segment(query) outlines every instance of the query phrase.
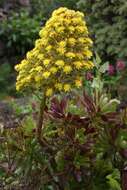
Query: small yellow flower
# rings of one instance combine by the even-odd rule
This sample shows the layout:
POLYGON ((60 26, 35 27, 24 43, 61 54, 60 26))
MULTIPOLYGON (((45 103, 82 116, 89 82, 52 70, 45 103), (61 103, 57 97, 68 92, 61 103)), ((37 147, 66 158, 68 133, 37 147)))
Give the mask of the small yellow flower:
POLYGON ((75 56, 76 55, 72 52, 68 52, 67 54, 66 52, 66 57, 70 58, 74 58, 75 56))
POLYGON ((77 17, 79 18, 73 18, 72 21, 74 25, 75 23, 75 25, 81 22, 81 18, 77 17))
POLYGON ((32 68, 32 70, 31 68, 29 72, 30 74, 35 72, 36 70, 36 68, 32 68))
POLYGON ((41 39, 37 39, 36 41, 35 39, 35 46, 36 46, 42 42, 41 39))
POLYGON ((49 51, 52 49, 52 46, 50 45, 45 48, 48 52, 49 51))
POLYGON ((88 62, 83 62, 83 67, 84 65, 86 69, 92 69, 94 67, 94 63, 91 61, 86 61, 88 62))
POLYGON ((52 88, 48 88, 46 91, 46 96, 48 96, 48 97, 52 95, 53 93, 53 89, 52 88))
POLYGON ((40 66, 38 66, 34 69, 39 72, 42 71, 43 68, 40 66))
POLYGON ((80 87, 82 86, 82 81, 80 79, 76 79, 75 82, 75 86, 79 88, 80 87))
POLYGON ((84 42, 89 44, 92 45, 93 43, 93 42, 90 38, 86 38, 85 37, 84 42))
POLYGON ((22 78, 21 75, 18 75, 17 78, 17 80, 20 80, 22 78))
POLYGON ((44 58, 44 54, 39 54, 38 57, 38 58, 41 62, 44 58))
POLYGON ((61 27, 56 28, 56 31, 59 33, 63 33, 65 29, 65 28, 61 26, 61 27))
POLYGON ((95 66, 93 62, 92 61, 88 61, 88 63, 92 69, 94 66, 95 66))
POLYGON ((39 39, 35 41, 35 45, 37 48, 41 48, 43 46, 42 43, 41 39, 39 39))
POLYGON ((28 61, 24 59, 24 60, 21 61, 21 64, 16 65, 15 67, 16 71, 20 71, 21 69, 25 69, 27 67, 28 63, 28 61))
POLYGON ((55 67, 51 67, 50 70, 51 73, 55 74, 56 73, 58 69, 55 67))
POLYGON ((71 20, 69 18, 68 20, 66 19, 65 25, 68 26, 71 24, 71 20))
POLYGON ((44 65, 47 66, 49 65, 50 61, 50 59, 45 59, 43 62, 44 65))
POLYGON ((30 82, 31 80, 31 76, 30 75, 26 77, 26 82, 30 82))
POLYGON ((71 85, 69 84, 65 84, 64 86, 64 90, 65 92, 69 92, 71 88, 71 85))
POLYGON ((77 53, 76 55, 78 59, 82 60, 83 58, 84 60, 84 57, 82 53, 77 53))
POLYGON ((84 43, 85 41, 83 37, 81 37, 77 40, 81 43, 84 43))
POLYGON ((17 83, 16 88, 16 90, 19 91, 20 89, 20 87, 17 83))
POLYGON ((76 29, 78 33, 84 33, 84 32, 88 33, 87 27, 79 26, 77 26, 76 29))
POLYGON ((66 41, 60 41, 59 44, 60 47, 65 47, 66 45, 66 41))
POLYGON ((67 8, 63 7, 58 8, 60 9, 54 11, 52 14, 53 18, 54 17, 60 14, 65 12, 66 10, 67 12, 67 8))
POLYGON ((43 47, 47 46, 48 42, 47 38, 44 38, 42 42, 42 46, 45 46, 43 47))
POLYGON ((14 67, 16 71, 19 71, 20 69, 20 64, 16 64, 18 65, 14 65, 16 66, 14 67))
POLYGON ((69 26, 68 29, 71 33, 75 31, 75 28, 73 26, 69 26))
POLYGON ((75 38, 69 38, 68 41, 69 45, 74 46, 76 42, 75 38))
POLYGON ((41 31, 40 29, 39 35, 41 38, 47 35, 48 33, 48 31, 43 29, 41 31))
POLYGON ((43 36, 43 30, 40 30, 39 35, 42 39, 43 36))
POLYGON ((83 18, 84 17, 84 13, 79 11, 77 11, 77 14, 83 18))
POLYGON ((49 78, 49 77, 51 73, 47 71, 42 74, 42 75, 45 79, 49 78))
POLYGON ((61 23, 58 22, 54 23, 54 27, 56 27, 56 28, 60 26, 60 24, 61 23))
POLYGON ((57 52, 61 54, 61 55, 65 55, 64 54, 66 51, 67 50, 63 47, 59 47, 58 49, 57 47, 57 52))
POLYGON ((72 71, 72 67, 70 66, 65 66, 63 69, 63 71, 67 74, 68 74, 72 71))
POLYGON ((84 53, 85 56, 89 58, 93 57, 92 56, 92 52, 89 50, 85 50, 84 53))
POLYGON ((21 65, 24 66, 28 64, 28 61, 25 59, 21 61, 21 65))
POLYGON ((75 65, 76 69, 80 69, 83 65, 82 62, 78 61, 75 61, 73 64, 75 65))
POLYGON ((55 66, 56 65, 59 67, 63 67, 65 63, 64 62, 63 60, 58 60, 55 62, 55 66))
POLYGON ((56 33, 56 32, 50 32, 49 35, 49 37, 53 38, 58 35, 56 33))
POLYGON ((40 82, 42 78, 40 75, 36 75, 35 77, 35 81, 38 82, 40 82))
POLYGON ((62 90, 62 84, 60 83, 56 83, 55 86, 56 89, 61 90, 62 90))
POLYGON ((32 51, 29 51, 28 53, 27 51, 26 58, 30 60, 33 56, 32 51))

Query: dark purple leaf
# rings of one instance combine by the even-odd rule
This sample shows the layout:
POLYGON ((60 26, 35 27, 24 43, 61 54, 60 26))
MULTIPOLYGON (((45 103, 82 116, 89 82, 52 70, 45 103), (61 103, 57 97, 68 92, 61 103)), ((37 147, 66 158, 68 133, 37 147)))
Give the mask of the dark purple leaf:
POLYGON ((83 95, 82 99, 81 97, 80 100, 84 108, 87 109, 88 112, 91 113, 95 113, 96 112, 96 108, 94 103, 92 99, 84 92, 83 95))
POLYGON ((115 139, 116 140, 118 133, 118 128, 111 128, 110 130, 110 134, 114 143, 115 139))
POLYGON ((62 99, 60 103, 60 105, 62 113, 66 114, 65 113, 66 109, 67 108, 68 100, 66 97, 62 99))
POLYGON ((66 118, 66 120, 73 124, 74 125, 76 125, 81 128, 81 127, 85 126, 89 126, 88 125, 90 121, 91 120, 87 117, 81 117, 78 115, 73 114, 69 113, 68 114, 66 118))
POLYGON ((60 118, 58 119, 63 118, 65 117, 65 111, 67 104, 67 100, 64 99, 60 102, 58 99, 54 97, 51 101, 51 105, 49 110, 48 113, 49 115, 55 118, 60 118))
POLYGON ((116 112, 109 112, 111 113, 101 114, 102 121, 103 120, 105 122, 114 123, 112 124, 116 123, 120 123, 120 118, 118 113, 116 112))
POLYGON ((60 104, 58 99, 54 97, 51 101, 51 105, 50 110, 53 111, 60 113, 61 113, 61 109, 60 104))

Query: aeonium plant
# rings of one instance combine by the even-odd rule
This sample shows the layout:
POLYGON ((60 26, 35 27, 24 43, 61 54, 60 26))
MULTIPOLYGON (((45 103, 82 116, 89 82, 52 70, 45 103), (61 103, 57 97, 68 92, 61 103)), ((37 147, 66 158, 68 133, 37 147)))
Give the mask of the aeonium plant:
MULTIPOLYGON (((127 136, 127 132, 126 123, 127 115, 125 112, 126 106, 121 106, 119 101, 115 99, 111 99, 108 95, 99 91, 98 96, 95 92, 89 95, 84 91, 83 96, 76 95, 75 103, 71 101, 67 98, 60 99, 56 97, 52 97, 51 104, 48 110, 46 111, 50 122, 52 123, 52 127, 46 123, 45 129, 43 131, 44 135, 48 142, 52 145, 55 150, 53 157, 55 162, 54 173, 55 176, 58 177, 61 185, 60 189, 67 187, 70 189, 77 187, 80 189, 95 190, 95 189, 102 190, 100 189, 121 190, 126 190, 126 180, 127 178, 125 168, 126 170, 126 163, 127 153, 126 155, 127 142, 126 138, 127 136), (74 103, 75 107, 71 105, 74 103), (74 111, 77 110, 77 113, 74 111)), ((97 91, 96 86, 93 86, 93 90, 97 91)))
POLYGON ((61 7, 53 12, 51 17, 46 23, 45 27, 41 29, 39 33, 40 39, 36 40, 34 49, 28 52, 25 59, 18 64, 15 68, 19 73, 17 77, 16 88, 19 91, 28 89, 34 92, 40 91, 39 92, 41 100, 40 111, 40 115, 37 126, 37 133, 38 139, 41 144, 44 144, 44 139, 42 143, 41 135, 41 131, 44 118, 44 110, 46 106, 46 100, 54 94, 64 92, 66 93, 70 91, 75 88, 80 88, 82 85, 82 78, 85 71, 93 68, 94 64, 90 59, 92 55, 90 48, 92 44, 92 41, 89 37, 88 29, 84 20, 84 16, 82 12, 66 9, 68 8, 61 7))
MULTIPOLYGON (((92 42, 88 35, 88 31, 85 23, 83 14, 77 11, 69 10, 66 8, 60 8, 53 12, 52 16, 47 22, 45 26, 40 32, 40 38, 36 41, 34 49, 27 53, 26 58, 15 68, 19 73, 16 85, 17 90, 30 90, 38 95, 40 99, 40 113, 37 125, 37 135, 38 141, 42 147, 45 147, 49 149, 44 149, 44 154, 48 155, 47 167, 44 171, 56 185, 54 189, 64 190, 65 189, 73 189, 100 190, 104 189, 119 190, 121 189, 120 184, 121 180, 120 175, 126 178, 125 173, 120 171, 125 168, 126 152, 126 112, 119 113, 116 111, 116 107, 119 102, 115 99, 112 100, 104 91, 103 84, 102 75, 107 69, 108 65, 107 63, 101 66, 99 58, 95 59, 96 75, 91 82, 91 96, 84 92, 83 96, 76 95, 75 100, 68 101, 65 97, 61 101, 56 97, 51 98, 54 95, 64 93, 64 95, 76 88, 79 89, 82 85, 82 80, 84 76, 84 72, 92 69, 94 65, 90 60, 92 53, 90 49, 92 42), (44 120, 45 118, 45 125, 42 130, 44 120)), ((125 180, 122 180, 123 190, 125 190, 125 180)))

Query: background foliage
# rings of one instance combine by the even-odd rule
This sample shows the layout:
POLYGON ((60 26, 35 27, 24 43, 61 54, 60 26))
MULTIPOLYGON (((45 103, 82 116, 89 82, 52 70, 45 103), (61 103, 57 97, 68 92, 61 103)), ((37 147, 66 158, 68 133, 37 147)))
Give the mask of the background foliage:
POLYGON ((81 10, 84 11, 88 14, 88 23, 93 36, 95 40, 95 46, 98 52, 107 59, 114 60, 119 58, 126 59, 127 51, 126 47, 127 37, 127 32, 126 34, 127 28, 127 22, 126 18, 127 14, 126 10, 127 8, 127 4, 126 0, 110 0, 112 1, 105 0, 101 0, 91 1, 93 0, 88 1, 81 0, 77 3, 77 7, 81 10))
POLYGON ((39 101, 34 96, 29 103, 27 99, 24 104, 24 97, 18 100, 18 104, 9 97, 9 101, 14 109, 14 116, 12 110, 8 109, 3 102, 0 102, 0 188, 7 190, 14 189, 25 189, 50 190, 57 189, 67 177, 69 183, 65 184, 67 189, 71 188, 73 189, 84 189, 84 183, 88 189, 99 190, 106 189, 113 190, 120 190, 122 185, 127 187, 127 174, 126 169, 127 161, 127 104, 126 100, 127 88, 125 92, 127 71, 125 69, 121 71, 116 68, 116 59, 122 59, 126 64, 127 52, 126 44, 127 40, 127 0, 31 0, 0 0, 0 99, 4 99, 6 95, 16 96, 15 89, 15 74, 13 70, 14 65, 18 63, 24 57, 25 53, 33 47, 35 39, 38 37, 38 32, 50 16, 52 11, 58 7, 63 6, 73 9, 83 11, 86 15, 88 27, 94 42, 94 51, 97 51, 103 60, 109 62, 104 64, 98 56, 95 62, 96 67, 93 72, 87 73, 84 77, 84 87, 90 96, 79 96, 75 98, 75 94, 68 94, 69 102, 69 106, 64 110, 65 104, 61 103, 59 97, 48 104, 45 122, 44 134, 46 139, 54 151, 53 155, 46 147, 40 147, 37 141, 35 131, 38 113, 39 101), (118 106, 119 101, 111 99, 111 96, 120 96, 125 100, 118 106), (78 103, 79 98, 83 100, 84 108, 78 103), (115 65, 108 70, 109 64, 115 65), (100 78, 100 70, 104 80, 100 78), (97 88, 93 94, 92 88, 97 88), (126 179, 122 182, 121 176, 126 179), (71 129, 75 127, 76 133, 71 129), (102 93, 96 94, 101 89, 102 93), (89 131, 84 131, 84 126, 89 131), (72 141, 75 142, 72 149, 72 141), (95 131, 99 132, 97 137, 95 131), (90 180, 93 183, 86 183, 90 180), (74 150, 72 159, 72 150, 74 150), (87 141, 92 138, 91 142, 87 141), (70 120, 74 122, 70 124, 70 120), (69 150, 65 149, 69 146, 69 150))

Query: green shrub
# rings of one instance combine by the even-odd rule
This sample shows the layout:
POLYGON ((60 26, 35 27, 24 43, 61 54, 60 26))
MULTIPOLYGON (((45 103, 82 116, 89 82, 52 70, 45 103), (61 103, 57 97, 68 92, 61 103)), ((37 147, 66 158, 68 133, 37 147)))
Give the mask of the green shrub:
POLYGON ((20 12, 19 13, 13 12, 11 16, 9 16, 7 20, 3 20, 0 25, 0 37, 3 43, 6 44, 6 51, 5 53, 7 57, 8 53, 10 55, 23 55, 26 51, 32 47, 33 47, 34 42, 38 34, 38 32, 40 28, 40 23, 41 19, 40 15, 36 15, 32 18, 26 10, 20 10, 20 12))
POLYGON ((104 0, 99 0, 95 1, 89 0, 90 1, 84 0, 80 0, 77 4, 77 8, 81 10, 87 14, 88 18, 88 23, 89 27, 95 41, 95 48, 101 55, 104 58, 111 61, 112 60, 120 58, 127 58, 127 50, 126 46, 127 40, 127 26, 126 21, 127 13, 126 8, 127 10, 127 4, 126 0, 114 0, 110 1, 104 0))
POLYGON ((72 9, 76 9, 76 6, 77 0, 67 0, 69 1, 63 0, 45 0, 47 1, 43 0, 31 0, 31 9, 35 12, 33 13, 38 13, 41 9, 42 14, 45 18, 49 18, 50 15, 53 10, 59 7, 66 7, 72 9))
POLYGON ((14 91, 15 87, 14 82, 14 77, 15 79, 13 72, 12 74, 12 70, 11 67, 9 63, 4 63, 6 64, 2 64, 0 67, 0 99, 2 99, 4 97, 10 95, 8 94, 13 94, 15 90, 14 91))

